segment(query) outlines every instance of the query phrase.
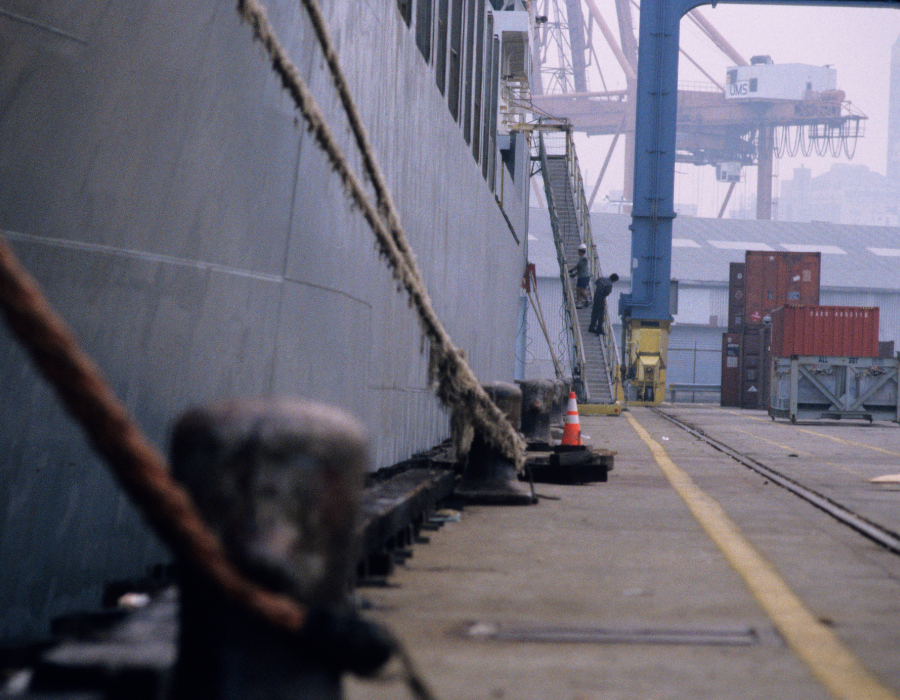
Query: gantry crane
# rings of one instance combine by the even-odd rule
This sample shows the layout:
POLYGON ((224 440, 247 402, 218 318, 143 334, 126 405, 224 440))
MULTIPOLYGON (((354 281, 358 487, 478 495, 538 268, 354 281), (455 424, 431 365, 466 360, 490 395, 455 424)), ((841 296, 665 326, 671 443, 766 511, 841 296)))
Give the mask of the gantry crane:
MULTIPOLYGON (((678 89, 676 162, 717 166, 719 180, 731 183, 719 213, 721 217, 743 166, 757 166, 757 219, 771 219, 774 157, 798 152, 839 155, 840 151, 852 158, 856 139, 863 134, 864 116, 836 89, 804 90, 802 94, 765 98, 730 95, 726 76, 713 76, 681 48, 679 55, 694 64, 710 82, 700 87, 678 89)), ((537 79, 532 91, 536 107, 552 115, 569 119, 576 131, 592 135, 613 135, 607 161, 620 136, 625 140, 624 200, 632 202, 637 59, 637 47, 631 15, 631 0, 615 0, 618 38, 614 33, 594 0, 540 0, 536 11, 547 20, 539 26, 533 50, 537 79), (625 76, 625 90, 588 91, 587 71, 590 62, 599 63, 593 28, 597 27, 625 76)), ((765 57, 755 57, 748 62, 695 7, 686 15, 737 68, 772 63, 765 57)), ((592 191, 591 204, 605 172, 604 166, 592 191)))
MULTIPOLYGON (((620 42, 616 38, 593 0, 582 0, 590 15, 585 23, 581 0, 538 0, 538 29, 534 49, 535 75, 548 74, 549 95, 541 78, 532 86, 533 102, 539 110, 571 120, 576 130, 591 134, 611 134, 614 138, 589 200, 592 204, 619 136, 625 135, 625 199, 632 202, 632 290, 620 296, 619 309, 623 327, 622 368, 628 389, 624 397, 631 402, 657 404, 664 399, 666 358, 670 322, 671 233, 674 216, 674 163, 717 164, 719 179, 732 183, 719 214, 720 218, 743 165, 758 166, 757 219, 771 219, 773 158, 781 153, 810 152, 838 154, 838 148, 851 157, 866 115, 853 111, 841 92, 826 85, 826 89, 814 89, 811 81, 793 98, 768 98, 746 77, 772 63, 766 56, 746 61, 695 8, 705 3, 699 0, 643 0, 640 22, 639 42, 635 42, 629 0, 615 0, 620 42), (735 65, 722 85, 679 48, 680 20, 687 15, 735 65), (596 24, 625 74, 626 90, 589 91, 585 71, 590 60, 597 61, 592 29, 596 24), (701 69, 714 87, 710 90, 678 90, 677 71, 679 52, 701 69), (558 61, 547 71, 542 68, 553 44, 557 46, 558 61)), ((811 4, 880 5, 897 4, 898 0, 755 0, 761 4, 811 4)), ((722 2, 744 2, 748 0, 718 0, 722 2)))

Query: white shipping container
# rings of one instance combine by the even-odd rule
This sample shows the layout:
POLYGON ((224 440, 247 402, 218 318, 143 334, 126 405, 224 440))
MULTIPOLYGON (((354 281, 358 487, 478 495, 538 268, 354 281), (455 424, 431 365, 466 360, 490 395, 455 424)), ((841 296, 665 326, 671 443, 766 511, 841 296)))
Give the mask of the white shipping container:
POLYGON ((780 100, 799 100, 808 99, 812 93, 820 93, 836 90, 836 72, 833 68, 801 64, 779 64, 761 63, 755 65, 731 67, 727 70, 726 91, 726 99, 748 100, 753 99, 780 100))

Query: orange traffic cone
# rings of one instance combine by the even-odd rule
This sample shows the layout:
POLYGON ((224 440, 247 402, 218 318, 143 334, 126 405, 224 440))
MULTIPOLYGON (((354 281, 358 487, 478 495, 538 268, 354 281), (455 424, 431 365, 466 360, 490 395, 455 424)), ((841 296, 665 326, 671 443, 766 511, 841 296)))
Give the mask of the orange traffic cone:
POLYGON ((566 417, 565 415, 564 429, 561 441, 561 445, 582 445, 580 430, 580 423, 575 392, 570 392, 566 417))

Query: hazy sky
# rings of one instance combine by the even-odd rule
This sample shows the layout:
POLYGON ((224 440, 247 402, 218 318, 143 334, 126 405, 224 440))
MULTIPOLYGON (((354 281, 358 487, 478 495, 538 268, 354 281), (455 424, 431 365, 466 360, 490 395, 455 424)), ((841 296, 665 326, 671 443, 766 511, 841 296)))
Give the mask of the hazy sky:
MULTIPOLYGON (((865 165, 872 171, 885 174, 886 155, 889 72, 892 47, 900 35, 900 9, 880 8, 836 8, 721 4, 715 7, 703 6, 700 11, 746 60, 755 55, 767 54, 777 63, 830 64, 837 72, 837 85, 857 109, 870 118, 865 123, 865 136, 860 140, 852 163, 865 165)), ((728 185, 715 183, 714 168, 677 165, 676 202, 697 202, 702 216, 716 216, 728 185)), ((730 60, 711 43, 690 20, 684 19, 681 28, 681 46, 712 75, 722 83, 730 60)), ((579 158, 591 187, 603 162, 611 137, 582 137, 577 140, 579 158)), ((804 165, 812 170, 814 176, 825 172, 836 162, 848 162, 846 158, 814 157, 776 160, 776 171, 779 179, 792 179, 794 168, 804 165)), ((755 168, 745 168, 744 180, 736 189, 730 204, 755 206, 755 168)), ((624 76, 610 53, 602 52, 599 57, 607 89, 624 88, 624 76)), ((598 202, 609 190, 622 190, 622 158, 617 154, 600 188, 598 202)), ((708 81, 682 55, 679 66, 679 81, 708 81)), ((615 8, 613 0, 596 0, 604 16, 615 28, 615 8)), ((589 89, 600 90, 599 72, 590 77, 589 89)), ((595 41, 603 38, 595 28, 595 41)), ((635 27, 639 19, 635 10, 635 27)))

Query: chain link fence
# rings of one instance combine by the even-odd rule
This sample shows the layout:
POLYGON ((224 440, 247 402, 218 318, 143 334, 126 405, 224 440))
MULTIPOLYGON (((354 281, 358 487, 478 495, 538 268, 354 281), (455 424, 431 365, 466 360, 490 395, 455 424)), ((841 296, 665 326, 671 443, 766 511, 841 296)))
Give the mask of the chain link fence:
MULTIPOLYGON (((668 348, 666 380, 669 387, 676 385, 700 385, 720 387, 721 381, 721 359, 722 349, 720 343, 714 346, 703 340, 688 341, 682 340, 675 344, 670 344, 668 348)), ((673 398, 672 391, 668 392, 667 400, 671 401, 695 403, 718 403, 720 399, 720 390, 681 388, 673 398)))

